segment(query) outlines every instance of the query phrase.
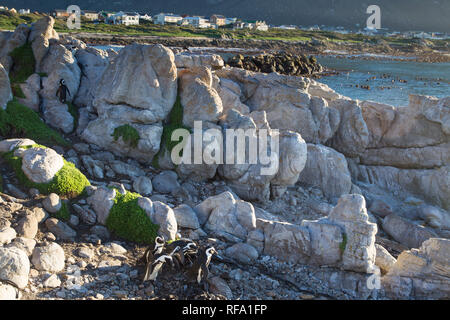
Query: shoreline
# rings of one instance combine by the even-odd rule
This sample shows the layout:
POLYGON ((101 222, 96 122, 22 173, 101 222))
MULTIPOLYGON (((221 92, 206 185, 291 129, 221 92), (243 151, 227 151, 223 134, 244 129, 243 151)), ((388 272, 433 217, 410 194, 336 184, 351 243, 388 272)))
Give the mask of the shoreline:
POLYGON ((435 63, 450 62, 450 51, 441 51, 447 48, 432 49, 428 47, 414 43, 403 45, 393 45, 364 43, 358 44, 346 42, 300 41, 268 40, 263 40, 249 39, 245 40, 227 39, 216 39, 200 37, 171 37, 149 36, 125 36, 108 34, 86 33, 68 33, 62 35, 74 37, 90 45, 126 45, 134 43, 147 44, 161 43, 166 46, 173 47, 188 47, 197 49, 218 48, 231 53, 244 50, 247 51, 251 50, 257 53, 280 51, 289 51, 297 54, 333 56, 353 59, 376 60, 409 61, 435 63))

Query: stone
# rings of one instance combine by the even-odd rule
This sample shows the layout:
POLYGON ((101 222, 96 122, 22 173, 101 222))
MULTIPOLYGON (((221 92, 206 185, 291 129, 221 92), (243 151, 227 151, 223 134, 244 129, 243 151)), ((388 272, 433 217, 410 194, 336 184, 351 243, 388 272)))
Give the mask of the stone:
POLYGON ((18 234, 22 237, 33 239, 36 235, 38 231, 38 222, 36 218, 33 214, 28 214, 23 218, 19 221, 17 229, 18 234))
POLYGON ((28 277, 30 269, 30 264, 27 256, 25 252, 17 248, 8 248, 0 247, 0 279, 10 281, 14 283, 18 287, 22 289, 26 287, 28 283, 28 277))
POLYGON ((63 158, 52 149, 48 148, 29 148, 22 153, 22 169, 24 173, 28 179, 35 183, 47 183, 51 181, 54 177, 57 172, 64 166, 63 158))
POLYGON ((193 67, 189 69, 183 70, 179 73, 179 93, 183 110, 183 125, 193 128, 194 126, 194 121, 198 121, 217 122, 223 110, 222 102, 217 92, 212 86, 212 74, 210 69, 206 67, 193 67))
POLYGON ((404 251, 398 257, 396 262, 385 276, 381 278, 381 283, 388 297, 399 299, 404 299, 413 297, 417 299, 446 299, 450 293, 450 278, 448 262, 450 259, 450 240, 441 238, 431 238, 422 243, 421 248, 404 251))
POLYGON ((0 244, 9 244, 15 237, 16 239, 16 232, 13 228, 9 227, 5 227, 7 228, 0 229, 0 244))
POLYGON ((418 209, 420 218, 427 222, 428 225, 432 227, 437 229, 450 230, 450 214, 443 210, 433 206, 427 205, 421 205, 418 209))
POLYGON ((175 240, 178 229, 177 221, 175 217, 174 211, 167 205, 161 202, 157 201, 153 202, 148 198, 143 197, 138 199, 138 205, 144 210, 151 221, 155 224, 159 225, 158 234, 162 236, 167 240, 175 240))
POLYGON ((56 213, 61 209, 62 203, 59 196, 57 194, 53 193, 52 193, 44 199, 42 203, 44 207, 44 209, 50 213, 56 213))
POLYGON ((64 133, 68 134, 74 131, 74 119, 72 115, 69 111, 68 104, 62 103, 58 100, 54 100, 44 99, 43 102, 44 118, 48 124, 55 128, 62 130, 64 133))
POLYGON ((378 244, 375 244, 376 250, 376 259, 375 263, 380 269, 383 273, 388 273, 389 271, 393 266, 396 262, 396 260, 385 248, 378 244))
POLYGON ((431 238, 437 237, 436 233, 431 230, 426 228, 422 226, 417 225, 410 221, 395 214, 391 214, 384 218, 382 226, 384 231, 391 236, 397 241, 406 246, 410 248, 419 248, 423 242, 431 238))
POLYGON ((180 185, 178 181, 177 182, 178 177, 176 173, 172 171, 164 171, 154 177, 152 181, 152 184, 155 190, 159 193, 168 194, 172 193, 180 187, 180 185))
POLYGON ((299 177, 299 182, 303 183, 303 184, 320 188, 326 197, 330 199, 339 197, 350 192, 352 185, 351 177, 346 159, 343 155, 331 148, 320 145, 308 144, 307 147, 307 159, 305 167, 299 177))
POLYGON ((80 247, 77 252, 78 256, 82 258, 91 259, 95 256, 95 252, 91 249, 84 247, 80 247))
POLYGON ((198 220, 197 216, 195 212, 192 208, 187 205, 183 204, 182 204, 177 207, 173 209, 177 223, 178 226, 183 228, 187 228, 195 230, 199 228, 200 228, 200 224, 198 220))
POLYGON ((21 24, 16 27, 14 32, 7 34, 3 33, 0 37, 0 62, 8 73, 10 72, 13 65, 13 59, 9 54, 16 48, 23 46, 27 41, 30 30, 29 26, 26 24, 21 24))
POLYGON ((39 112, 40 99, 39 96, 39 91, 41 88, 41 79, 39 74, 35 73, 28 77, 25 83, 20 84, 20 87, 25 97, 26 98, 18 98, 19 103, 24 105, 37 112, 39 112))
POLYGON ((390 214, 393 213, 392 207, 386 202, 382 200, 378 199, 375 199, 371 204, 369 208, 369 211, 376 215, 381 217, 385 217, 390 214))
POLYGON ((6 284, 0 284, 0 301, 7 300, 16 300, 18 296, 18 293, 16 288, 10 285, 6 284))
POLYGON ((61 246, 56 243, 52 242, 41 247, 36 247, 33 252, 32 256, 31 261, 36 269, 42 271, 55 272, 59 272, 63 270, 65 265, 65 256, 64 251, 61 246))
POLYGON ((30 257, 36 245, 36 241, 33 239, 22 237, 17 237, 9 244, 6 247, 12 248, 13 247, 23 250, 30 257))
POLYGON ((173 51, 161 45, 143 45, 133 44, 125 47, 114 59, 114 63, 107 66, 102 76, 95 92, 95 98, 92 103, 99 116, 96 120, 90 122, 82 134, 83 139, 120 155, 134 158, 150 164, 154 155, 158 153, 163 129, 161 123, 168 115, 175 102, 177 94, 177 70, 175 65, 173 51), (115 129, 123 125, 129 125, 136 129, 140 138, 136 147, 120 139, 115 140, 113 136, 115 129), (112 86, 111 79, 116 79, 112 86))
POLYGON ((34 207, 36 208, 33 208, 33 213, 38 223, 41 223, 45 221, 49 216, 47 212, 43 209, 38 207, 34 207))
POLYGON ((95 212, 91 210, 88 206, 82 207, 76 204, 73 204, 72 207, 78 215, 81 221, 86 224, 89 225, 93 225, 95 224, 97 220, 97 216, 95 212))
POLYGON ((62 240, 69 241, 73 241, 77 234, 76 231, 69 227, 66 223, 59 220, 55 218, 50 218, 45 221, 45 224, 48 230, 52 233, 58 238, 62 240))
POLYGON ((310 236, 309 230, 305 227, 304 227, 286 222, 281 222, 262 219, 258 218, 257 221, 257 228, 263 232, 264 236, 264 249, 263 254, 273 256, 283 261, 295 263, 303 263, 308 260, 311 253, 310 236))
POLYGON ((19 139, 16 138, 12 139, 7 139, 0 141, 0 152, 5 153, 13 150, 21 146, 25 147, 26 146, 35 145, 36 143, 35 141, 28 139, 19 139))
POLYGON ((70 215, 69 222, 68 220, 69 225, 73 227, 77 227, 79 224, 79 220, 78 216, 74 215, 70 215))
POLYGON ((91 233, 98 236, 101 240, 105 241, 109 239, 110 238, 110 234, 107 228, 103 226, 97 225, 98 226, 93 226, 90 230, 91 233))
POLYGON ((88 204, 92 207, 95 212, 97 216, 97 221, 101 224, 105 225, 107 219, 109 215, 110 210, 114 204, 114 200, 116 196, 116 189, 111 189, 104 187, 98 187, 94 192, 87 200, 88 204))
POLYGON ((236 237, 242 241, 246 239, 248 232, 256 229, 256 220, 254 208, 252 204, 235 198, 231 192, 225 192, 216 196, 210 197, 205 200, 194 208, 201 225, 204 225, 206 229, 220 235, 227 234, 236 237))
POLYGON ((8 102, 12 100, 13 96, 12 94, 11 87, 8 74, 1 63, 0 64, 0 109, 6 109, 8 102))
POLYGON ((208 67, 215 69, 221 68, 224 66, 224 62, 221 56, 216 54, 195 54, 187 53, 183 52, 183 53, 175 55, 175 63, 177 68, 190 68, 203 66, 208 67))
POLYGON ((253 261, 257 259, 259 255, 257 250, 253 247, 250 245, 246 243, 238 243, 226 249, 225 254, 231 258, 232 258, 240 262, 245 264, 249 264, 253 261))
POLYGON ((58 276, 59 275, 54 274, 52 275, 46 279, 43 283, 44 288, 57 288, 61 286, 61 281, 58 276))
POLYGON ((119 244, 112 242, 105 244, 105 247, 109 248, 113 253, 118 254, 126 254, 127 252, 127 250, 119 244))
POLYGON ((230 300, 234 299, 233 298, 233 294, 232 291, 225 280, 217 276, 216 276, 209 279, 208 278, 209 289, 212 293, 224 296, 225 297, 230 300))
POLYGON ((28 38, 28 42, 32 43, 32 47, 34 56, 36 61, 36 70, 40 71, 41 60, 45 57, 49 49, 49 44, 51 39, 59 39, 59 36, 53 28, 55 20, 50 16, 45 16, 37 21, 32 25, 30 33, 28 38))
POLYGON ((152 184, 151 179, 145 176, 141 176, 137 178, 136 178, 133 183, 133 187, 136 192, 144 196, 148 196, 152 194, 153 188, 152 184))

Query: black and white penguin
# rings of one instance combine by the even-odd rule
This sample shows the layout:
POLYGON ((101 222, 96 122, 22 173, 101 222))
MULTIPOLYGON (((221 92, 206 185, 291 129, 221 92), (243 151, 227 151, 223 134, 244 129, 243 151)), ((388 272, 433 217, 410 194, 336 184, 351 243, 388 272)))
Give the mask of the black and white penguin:
POLYGON ((149 280, 152 281, 156 280, 156 279, 163 267, 166 262, 170 262, 173 269, 174 265, 173 260, 173 255, 181 248, 177 247, 169 254, 167 255, 161 255, 154 260, 153 263, 147 265, 146 272, 144 276, 144 282, 149 280))
POLYGON ((56 92, 56 95, 61 103, 66 103, 67 95, 67 93, 70 97, 70 92, 66 85, 65 80, 61 78, 59 87, 56 92))
POLYGON ((192 267, 190 273, 194 276, 197 283, 199 284, 203 283, 205 289, 208 293, 208 285, 207 281, 209 274, 209 266, 213 255, 217 255, 220 259, 220 257, 214 247, 209 247, 205 249, 200 251, 199 250, 199 254, 192 267))
POLYGON ((155 257, 155 255, 160 255, 163 253, 165 242, 164 237, 159 237, 159 236, 155 238, 155 242, 153 246, 152 245, 147 248, 143 256, 138 260, 138 264, 145 264, 152 263, 155 257))
POLYGON ((186 257, 190 264, 191 263, 193 258, 197 253, 198 249, 198 247, 196 243, 189 239, 181 239, 173 242, 168 245, 167 244, 166 250, 170 251, 171 250, 176 247, 180 247, 182 249, 177 253, 176 257, 178 261, 177 262, 181 265, 185 265, 186 257))

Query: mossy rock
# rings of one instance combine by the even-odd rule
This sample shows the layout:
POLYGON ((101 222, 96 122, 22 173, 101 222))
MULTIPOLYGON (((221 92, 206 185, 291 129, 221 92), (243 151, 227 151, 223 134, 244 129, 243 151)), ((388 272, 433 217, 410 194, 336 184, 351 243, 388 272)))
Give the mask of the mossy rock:
POLYGON ((36 62, 34 56, 31 43, 27 43, 21 46, 16 48, 9 54, 12 58, 13 62, 12 68, 10 74, 10 79, 11 83, 24 83, 34 72, 36 62))
POLYGON ((173 132, 178 129, 185 129, 192 132, 192 129, 188 127, 183 125, 183 112, 184 110, 182 105, 180 96, 178 95, 175 103, 168 116, 168 121, 163 127, 163 131, 161 139, 161 144, 159 152, 155 155, 152 161, 152 166, 159 169, 159 157, 163 156, 163 155, 166 150, 171 153, 173 149, 180 141, 172 141, 171 137, 173 132))
POLYGON ((141 196, 136 193, 128 192, 124 195, 118 192, 114 202, 114 204, 107 219, 106 224, 109 230, 118 236, 126 240, 144 244, 149 244, 154 243, 159 226, 151 222, 145 211, 138 205, 138 200, 141 196))
POLYGON ((114 141, 117 141, 121 136, 125 143, 127 143, 134 148, 136 148, 140 139, 140 136, 137 130, 131 126, 127 124, 118 127, 114 129, 114 131, 112 135, 114 137, 114 141))
MULTIPOLYGON (((52 180, 48 183, 35 183, 28 179, 22 170, 22 158, 14 156, 14 152, 17 148, 2 155, 7 162, 14 170, 18 179, 25 187, 38 189, 43 194, 48 194, 53 193, 70 198, 74 198, 77 197, 83 193, 86 187, 90 185, 89 180, 76 168, 74 164, 65 160, 62 168, 57 172, 52 180)), ((33 145, 31 146, 23 146, 18 148, 21 148, 26 149, 34 147, 43 148, 47 147, 40 145, 33 145)))
POLYGON ((36 112, 21 104, 15 99, 14 99, 7 104, 7 108, 4 110, 0 110, 0 134, 7 137, 20 137, 32 139, 38 143, 51 145, 55 144, 63 146, 69 146, 69 143, 56 131, 50 128, 44 123, 36 112))

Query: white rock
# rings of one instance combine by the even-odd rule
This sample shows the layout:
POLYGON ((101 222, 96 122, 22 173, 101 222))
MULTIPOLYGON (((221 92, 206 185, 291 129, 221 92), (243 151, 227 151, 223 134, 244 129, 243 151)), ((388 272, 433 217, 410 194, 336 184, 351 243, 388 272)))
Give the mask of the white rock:
POLYGON ((152 194, 153 189, 151 179, 145 176, 141 176, 134 180, 133 185, 134 190, 138 193, 144 196, 148 196, 152 194))
POLYGON ((177 222, 178 226, 183 228, 187 228, 195 230, 201 227, 197 217, 196 213, 194 212, 192 208, 187 205, 183 204, 182 204, 177 207, 173 209, 177 222))
POLYGON ((88 204, 92 206, 97 216, 97 221, 105 226, 107 219, 109 215, 110 210, 114 204, 114 200, 116 196, 116 189, 111 189, 104 187, 100 187, 95 190, 92 196, 87 199, 88 204))
POLYGON ((9 244, 16 236, 17 235, 15 230, 13 228, 9 227, 8 227, 0 230, 0 244, 9 244))
POLYGON ((61 208, 62 204, 60 198, 57 194, 53 193, 52 193, 44 199, 42 203, 46 211, 51 212, 49 213, 54 213, 58 212, 61 208))
POLYGON ((30 264, 27 256, 25 252, 19 249, 15 248, 4 248, 0 247, 0 279, 4 280, 8 280, 12 282, 22 289, 26 287, 28 282, 28 276, 30 269, 30 264))
POLYGON ((65 265, 65 256, 64 251, 61 246, 56 243, 52 242, 52 243, 45 245, 41 247, 36 247, 33 252, 31 260, 33 264, 36 269, 42 271, 55 272, 59 272, 63 270, 65 265))
POLYGON ((0 62, 0 109, 6 109, 7 104, 13 97, 11 89, 11 87, 8 75, 2 64, 0 62))
POLYGON ((51 181, 54 177, 57 172, 64 166, 63 158, 57 153, 53 149, 47 148, 31 148, 24 151, 22 157, 22 169, 24 173, 32 182, 37 183, 47 183, 51 181))
POLYGON ((376 250, 376 259, 375 264, 380 268, 382 272, 387 273, 392 267, 395 264, 396 260, 385 248, 378 244, 375 244, 376 250))
POLYGON ((44 288, 56 288, 61 286, 61 281, 57 275, 55 274, 52 275, 46 279, 43 283, 44 288))

